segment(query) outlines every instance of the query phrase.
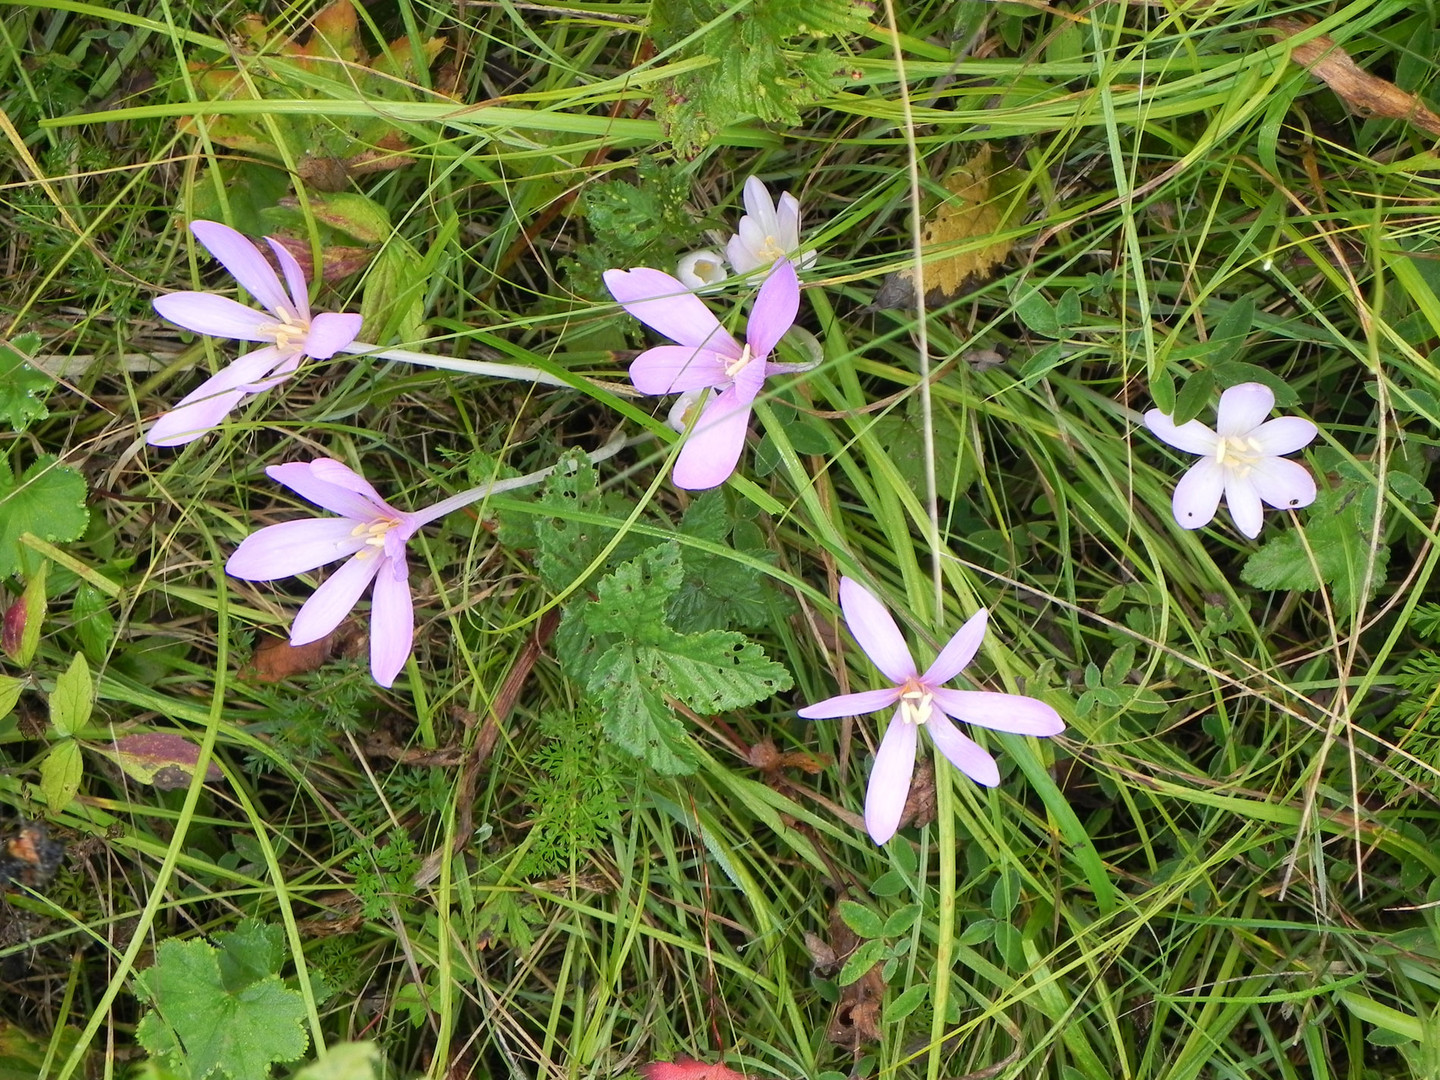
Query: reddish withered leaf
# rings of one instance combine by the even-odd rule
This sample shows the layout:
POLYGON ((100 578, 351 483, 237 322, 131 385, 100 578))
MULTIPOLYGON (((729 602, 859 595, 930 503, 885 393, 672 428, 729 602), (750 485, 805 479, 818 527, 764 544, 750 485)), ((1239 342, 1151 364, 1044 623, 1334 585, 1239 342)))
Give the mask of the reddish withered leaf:
POLYGON ((673 1062, 656 1062, 640 1067, 638 1071, 647 1080, 746 1080, 745 1075, 735 1071, 720 1063, 710 1064, 687 1058, 680 1058, 673 1062))
MULTIPOLYGON (((199 757, 199 748, 183 736, 166 733, 141 733, 120 738, 106 749, 128 776, 142 783, 150 784, 165 790, 188 786, 199 757)), ((223 780, 223 772, 213 763, 209 763, 206 773, 206 782, 216 783, 223 780)))

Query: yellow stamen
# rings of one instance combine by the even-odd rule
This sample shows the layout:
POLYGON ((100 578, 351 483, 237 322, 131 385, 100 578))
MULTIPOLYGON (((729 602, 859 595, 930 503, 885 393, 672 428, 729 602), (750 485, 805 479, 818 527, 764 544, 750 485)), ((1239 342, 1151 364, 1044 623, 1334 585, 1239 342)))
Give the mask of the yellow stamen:
POLYGON ((1233 474, 1242 478, 1248 475, 1260 459, 1266 456, 1263 452, 1257 439, 1247 436, 1221 437, 1215 451, 1215 459, 1218 464, 1226 468, 1233 474))

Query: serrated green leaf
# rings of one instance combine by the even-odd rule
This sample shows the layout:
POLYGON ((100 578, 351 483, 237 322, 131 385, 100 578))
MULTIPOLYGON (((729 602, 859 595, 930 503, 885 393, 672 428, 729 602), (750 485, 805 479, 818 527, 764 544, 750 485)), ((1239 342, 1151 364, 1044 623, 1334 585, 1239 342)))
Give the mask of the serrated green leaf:
POLYGON ((50 752, 40 764, 40 788, 45 798, 48 810, 53 815, 62 813, 73 800, 78 790, 83 774, 83 762, 79 744, 73 740, 67 739, 53 746, 50 752))
POLYGON ((1298 534, 1291 529, 1269 540, 1246 561, 1240 576, 1246 583, 1261 589, 1309 591, 1318 589, 1322 582, 1329 587, 1337 609, 1351 615, 1358 605, 1360 587, 1366 576, 1367 563, 1372 563, 1366 600, 1373 598, 1385 581, 1390 554, 1389 546, 1382 542, 1372 551, 1369 545, 1375 492, 1367 486, 1348 482, 1322 493, 1304 513, 1304 531, 1315 560, 1313 567, 1298 534))
POLYGON ((800 124, 799 110, 829 88, 842 64, 837 55, 814 47, 815 39, 867 31, 872 8, 861 0, 760 0, 738 14, 726 0, 654 0, 650 9, 650 31, 660 49, 675 49, 678 60, 708 57, 714 63, 675 78, 655 106, 680 155, 690 158, 723 128, 749 116, 793 126, 800 124))
POLYGON ((760 647, 734 632, 709 631, 702 634, 686 635, 653 650, 653 661, 663 668, 667 685, 675 696, 697 713, 709 715, 749 706, 788 689, 793 685, 789 673, 783 666, 768 659, 760 647))
POLYGON ((879 914, 867 907, 854 901, 842 900, 838 906, 840 915, 845 924, 859 937, 867 939, 882 937, 884 924, 879 914))
POLYGON ((168 939, 157 946, 155 965, 136 976, 136 994, 151 1007, 135 1032, 142 1045, 153 1054, 187 1066, 193 1080, 206 1080, 213 1075, 239 1080, 254 1080, 268 1076, 272 1063, 298 1060, 308 1047, 304 1001, 298 992, 285 988, 277 975, 268 975, 232 992, 222 980, 217 950, 205 942, 168 939))
POLYGON ((324 1057, 319 1061, 308 1065, 295 1074, 294 1080, 378 1080, 384 1070, 384 1059, 377 1045, 369 1042, 349 1042, 328 1046, 324 1057))
POLYGON ((549 516, 537 516, 534 521, 537 551, 535 565, 542 582, 553 592, 565 591, 583 574, 613 536, 613 529, 576 520, 573 515, 578 508, 594 511, 603 510, 603 505, 596 495, 596 472, 583 451, 575 450, 562 456, 555 471, 546 481, 539 502, 549 516))
POLYGON ((694 762, 683 727, 665 700, 671 696, 704 716, 753 704, 791 686, 789 673, 738 633, 717 631, 683 635, 665 623, 666 604, 680 586, 682 571, 679 544, 672 542, 644 551, 597 584, 595 601, 584 608, 581 616, 593 635, 618 637, 595 663, 587 685, 600 704, 606 732, 618 745, 648 762, 655 770, 671 775, 690 771, 694 762))
POLYGON ((666 605, 680 586, 683 572, 678 544, 673 541, 644 552, 619 567, 599 583, 596 589, 596 601, 585 610, 585 621, 593 633, 617 633, 638 644, 655 644, 676 637, 665 621, 666 605))
POLYGON ((0 470, 0 579, 15 574, 21 566, 22 553, 19 538, 22 533, 30 532, 52 543, 63 543, 75 540, 83 534, 88 518, 85 501, 87 491, 85 481, 75 470, 58 464, 53 454, 38 458, 16 483, 8 466, 0 470))
POLYGON ((869 970, 884 959, 886 950, 886 942, 876 939, 863 942, 846 960, 836 980, 842 986, 847 986, 863 977, 869 970))
POLYGON ((0 675, 0 720, 5 719, 13 710, 25 685, 25 680, 4 675, 0 675))
MULTIPOLYGON (((687 545, 681 547, 682 582, 667 605, 668 624, 683 633, 717 629, 747 629, 774 624, 776 608, 786 604, 760 569, 731 555, 715 553, 687 545)), ((750 522, 733 520, 727 507, 725 489, 717 488, 700 495, 686 511, 679 529, 680 535, 728 546, 733 553, 760 562, 773 562, 774 554, 764 544, 762 534, 750 522)))
POLYGON ((33 421, 49 416, 44 400, 55 383, 49 375, 31 365, 29 361, 38 350, 41 343, 40 335, 32 332, 20 336, 9 342, 0 342, 0 421, 8 422, 15 432, 22 431, 33 421))
POLYGON ((929 991, 929 987, 922 983, 909 988, 896 998, 884 1009, 884 1015, 887 1022, 893 1023, 903 1019, 912 1013, 922 1003, 929 991))
POLYGON ((279 973, 285 958, 284 932, 281 926, 256 919, 245 919, 232 931, 215 933, 214 939, 219 948, 217 961, 223 984, 232 993, 279 973))
POLYGON ((82 654, 76 654, 67 670, 57 677, 54 689, 49 699, 51 723, 59 734, 69 737, 82 729, 89 719, 93 708, 93 685, 88 665, 82 654))
POLYGON ((621 643, 611 647, 596 664, 590 687, 600 707, 603 727, 609 739, 662 775, 683 775, 695 771, 695 757, 682 723, 665 700, 660 682, 649 674, 645 661, 649 657, 639 655, 634 647, 621 643))

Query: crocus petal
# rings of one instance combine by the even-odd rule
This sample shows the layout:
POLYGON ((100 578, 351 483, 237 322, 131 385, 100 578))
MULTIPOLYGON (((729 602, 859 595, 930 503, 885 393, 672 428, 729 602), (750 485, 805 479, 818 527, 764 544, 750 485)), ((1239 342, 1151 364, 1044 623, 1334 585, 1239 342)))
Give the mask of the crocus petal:
POLYGON ((1044 737, 1058 734, 1066 728, 1059 715, 1051 706, 1034 698, 1012 694, 981 691, 967 691, 940 688, 932 690, 934 702, 946 714, 965 723, 1011 733, 1044 737))
POLYGON ((209 251, 256 300, 273 313, 298 314, 287 296, 276 273, 252 241, 227 225, 215 221, 198 220, 191 223, 191 231, 209 251))
POLYGON ((742 198, 750 219, 758 228, 762 236, 773 236, 779 239, 780 227, 774 204, 766 186, 758 177, 751 175, 746 181, 743 187, 742 198))
POLYGON ((1213 519, 1221 496, 1224 492, 1227 473, 1214 459, 1207 457, 1196 462, 1179 481, 1173 495, 1172 507, 1175 520, 1185 529, 1197 529, 1207 524, 1213 519))
POLYGON ((298 612, 292 626, 290 644, 297 646, 307 644, 325 636, 337 626, 353 608, 385 560, 371 549, 353 556, 319 586, 298 612))
POLYGON ((677 263, 676 278, 689 289, 699 289, 712 287, 725 281, 727 277, 724 256, 720 253, 711 249, 702 249, 688 253, 677 263))
POLYGON ((800 222, 800 205, 797 198, 787 191, 780 196, 776 212, 776 237, 784 243, 788 243, 787 251, 793 251, 799 244, 800 222))
POLYGON ((916 725, 903 721, 898 710, 890 722, 877 752, 868 784, 864 813, 867 831, 877 844, 885 844, 897 831, 908 795, 915 763, 916 725))
POLYGON ((154 446, 173 446, 188 443, 217 426, 242 399, 256 390, 256 382, 264 377, 285 356, 273 347, 254 351, 241 357, 204 382, 158 419, 147 432, 146 442, 154 446))
POLYGON ((737 234, 731 237, 726 246, 726 255, 732 267, 737 275, 744 275, 763 267, 763 261, 755 252, 764 241, 763 235, 758 235, 758 227, 748 219, 742 219, 737 234), (747 236, 756 243, 756 248, 747 241, 747 236))
POLYGON ((304 351, 306 355, 322 360, 327 359, 353 342, 359 334, 362 326, 363 318, 359 313, 320 313, 313 318, 305 340, 304 351))
POLYGON ((1231 473, 1225 480, 1225 497, 1228 510, 1237 530, 1251 540, 1258 536, 1263 524, 1263 507, 1261 498, 1254 483, 1247 477, 1243 478, 1231 473))
POLYGON ((708 349, 700 349, 687 345, 658 346, 644 352, 633 361, 629 369, 629 375, 637 390, 645 394, 664 394, 724 386, 731 380, 724 371, 734 359, 708 349))
POLYGON ((348 522, 350 528, 375 521, 384 514, 379 505, 348 487, 335 484, 315 475, 312 469, 313 462, 294 462, 267 467, 266 472, 270 478, 287 487, 314 504, 339 515, 348 522))
POLYGON ((913 658, 893 618, 880 601, 855 580, 843 576, 840 581, 839 596, 847 626, 855 639, 869 658, 884 675, 894 683, 901 684, 916 674, 913 658))
POLYGON ((269 581, 305 572, 353 554, 366 546, 366 537, 356 534, 355 522, 342 518, 307 518, 267 526, 246 537, 226 562, 226 573, 242 580, 269 581))
POLYGON ((747 328, 747 340, 753 357, 762 359, 768 356, 783 335, 794 324, 799 304, 799 284, 795 269, 788 260, 779 260, 760 288, 747 328))
POLYGON ((1296 462, 1281 458, 1266 458, 1256 463, 1248 477, 1261 499, 1270 506, 1283 509, 1308 506, 1315 500, 1317 493, 1316 483, 1308 469, 1296 462))
POLYGON ((227 297, 201 292, 177 292, 156 297, 152 302, 154 308, 163 318, 184 328, 202 334, 238 340, 275 343, 273 318, 227 297))
POLYGON ((206 395, 205 400, 180 405, 158 418, 146 434, 146 441, 150 446, 165 447, 184 445, 214 429, 249 393, 245 389, 206 395))
POLYGON ((706 348, 736 360, 742 355, 740 347, 708 308, 679 281, 667 274, 650 268, 637 268, 626 271, 609 269, 603 275, 607 288, 629 313, 652 328, 682 345, 706 348))
POLYGON ((1251 382, 1230 387, 1222 393, 1217 410, 1216 432, 1222 437, 1231 437, 1248 434, 1263 423, 1275 405, 1273 392, 1264 384, 1251 382))
POLYGON ((1219 443, 1219 436, 1213 430, 1196 420, 1192 420, 1182 425, 1175 425, 1169 416, 1155 408, 1145 414, 1144 421, 1148 429, 1167 444, 1190 453, 1205 455, 1213 453, 1219 443))
POLYGON ((894 705, 899 699, 901 692, 900 687, 890 687, 835 696, 798 710, 798 716, 807 719, 828 719, 840 717, 865 715, 894 705))
POLYGON ((349 519, 351 524, 372 522, 382 517, 396 517, 400 514, 389 506, 369 483, 343 463, 329 458, 320 458, 307 462, 296 462, 266 467, 267 475, 318 506, 349 519))
POLYGON ((672 481, 676 486, 686 490, 704 490, 718 486, 732 474, 743 449, 751 411, 751 401, 742 399, 733 386, 710 399, 704 407, 694 429, 679 453, 673 470, 672 481))
POLYGON ((963 773, 979 784, 990 787, 998 785, 1000 780, 998 768, 992 756, 961 732, 943 716, 932 714, 931 718, 925 725, 935 746, 947 760, 963 773))
POLYGON ((1308 445, 1318 435, 1318 427, 1312 422, 1300 417, 1282 417, 1264 422, 1251 433, 1250 437, 1262 453, 1270 455, 1280 455, 1292 453, 1308 445))
POLYGON ((412 651, 414 634, 413 601, 408 582, 408 569, 402 552, 398 558, 387 559, 375 581, 370 622, 370 653, 372 678, 381 686, 390 687, 412 651))
POLYGON ((307 281, 302 268, 293 255, 282 245, 272 238, 266 237, 266 241, 274 253, 281 267, 291 300, 291 305, 302 323, 310 320, 310 310, 307 281))
POLYGON ((933 688, 951 680, 970 663, 983 640, 987 624, 988 612, 982 608, 969 618, 955 633, 922 677, 922 681, 933 688))

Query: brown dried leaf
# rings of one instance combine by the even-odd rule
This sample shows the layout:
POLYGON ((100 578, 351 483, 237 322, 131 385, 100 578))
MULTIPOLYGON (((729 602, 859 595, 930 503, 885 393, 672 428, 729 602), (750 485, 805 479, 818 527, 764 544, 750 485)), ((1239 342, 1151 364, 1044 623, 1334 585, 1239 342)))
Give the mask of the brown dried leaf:
MULTIPOLYGON (((321 280, 326 283, 332 283, 358 272, 368 266, 375 254, 372 248, 331 244, 322 249, 321 280)), ((314 281, 314 262, 309 241, 279 234, 270 238, 283 247, 296 259, 307 279, 314 281)))
POLYGON ((292 646, 284 638, 266 638, 257 645, 250 661, 241 671, 241 677, 260 682, 275 683, 292 676, 317 670, 332 659, 357 656, 368 645, 368 636, 362 626, 355 620, 348 620, 325 637, 303 646, 292 646))
POLYGON ((922 826, 936 821, 936 800, 934 766, 930 760, 917 761, 910 788, 902 813, 900 827, 922 826))
MULTIPOLYGON (((950 173, 942 184, 951 195, 932 212, 922 228, 922 252, 927 303, 951 299, 988 278, 1009 256, 1014 242, 997 235, 1003 232, 1011 213, 1017 209, 1012 193, 1015 184, 998 181, 1004 168, 995 168, 991 145, 985 142, 970 159, 950 173), (943 253, 937 258, 930 257, 937 252, 943 253), (976 243, 990 237, 989 242, 976 243)), ((914 302, 913 268, 892 273, 884 280, 873 302, 877 308, 905 307, 914 302)))
MULTIPOLYGON (((877 963, 859 979, 843 988, 827 1030, 827 1040, 854 1051, 862 1045, 880 1040, 880 1025, 885 985, 881 977, 881 964, 877 963)), ((830 946, 835 959, 842 962, 860 945, 859 940, 842 919, 838 898, 831 910, 829 920, 830 946)))
MULTIPOLYGON (((1327 35, 1321 35, 1291 48, 1291 59, 1325 82, 1349 108, 1363 116, 1374 116, 1404 120, 1434 135, 1440 135, 1440 118, 1415 95, 1403 91, 1393 83, 1363 71, 1343 48, 1327 35)), ((1297 19, 1275 18, 1268 25, 1283 38, 1291 38, 1308 29, 1309 24, 1297 19)))

